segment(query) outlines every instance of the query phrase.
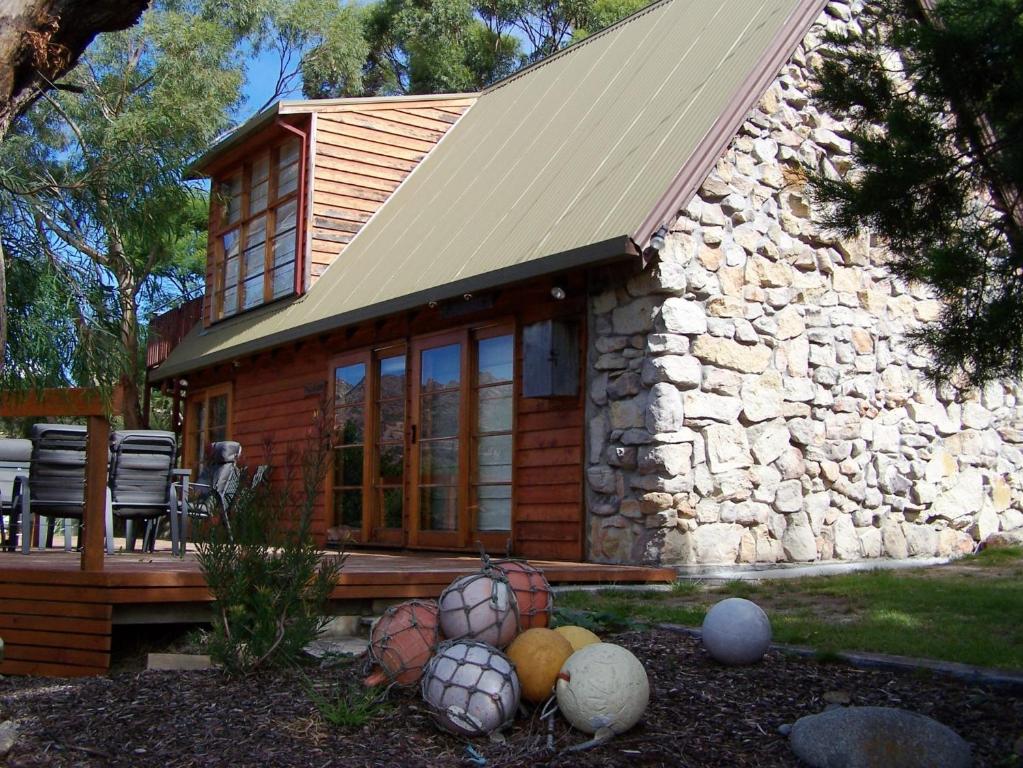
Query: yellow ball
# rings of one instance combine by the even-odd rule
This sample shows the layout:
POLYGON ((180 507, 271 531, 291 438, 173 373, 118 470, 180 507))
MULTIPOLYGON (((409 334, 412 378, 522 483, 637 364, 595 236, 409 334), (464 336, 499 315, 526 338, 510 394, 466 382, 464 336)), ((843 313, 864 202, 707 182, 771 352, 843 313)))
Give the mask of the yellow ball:
POLYGON ((570 642, 557 632, 544 628, 533 628, 521 633, 507 648, 505 653, 514 662, 521 686, 522 698, 537 703, 544 701, 552 694, 552 690, 562 666, 574 651, 570 642))
POLYGON ((574 651, 578 651, 585 646, 601 642, 600 638, 591 631, 582 627, 569 625, 557 627, 554 631, 565 637, 570 643, 574 651))

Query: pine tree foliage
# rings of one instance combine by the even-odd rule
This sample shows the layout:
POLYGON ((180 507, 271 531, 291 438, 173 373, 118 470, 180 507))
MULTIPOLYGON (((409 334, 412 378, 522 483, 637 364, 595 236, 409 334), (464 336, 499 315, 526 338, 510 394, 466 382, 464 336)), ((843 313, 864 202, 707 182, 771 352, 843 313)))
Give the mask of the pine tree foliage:
POLYGON ((997 378, 1019 378, 1023 373, 1023 122, 1023 0, 944 0, 928 11, 919 0, 883 0, 868 4, 859 21, 864 34, 829 40, 816 96, 822 110, 848 119, 856 170, 844 179, 818 174, 811 179, 811 192, 826 214, 826 226, 847 237, 866 229, 892 252, 891 268, 900 278, 929 285, 943 306, 938 320, 916 333, 916 339, 932 358, 932 378, 966 388, 997 378))

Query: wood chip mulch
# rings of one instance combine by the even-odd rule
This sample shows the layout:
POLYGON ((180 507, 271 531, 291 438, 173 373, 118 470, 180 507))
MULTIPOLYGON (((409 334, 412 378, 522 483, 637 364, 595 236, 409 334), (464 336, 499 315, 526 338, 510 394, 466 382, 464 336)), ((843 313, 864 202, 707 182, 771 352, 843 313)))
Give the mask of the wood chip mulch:
MULTIPOLYGON (((323 723, 295 672, 282 672, 231 680, 217 672, 143 672, 80 680, 0 679, 0 719, 16 719, 21 733, 5 764, 11 768, 124 766, 129 767, 328 768, 332 766, 484 766, 488 768, 527 766, 648 767, 799 766, 778 727, 827 708, 829 700, 849 700, 852 704, 902 707, 926 714, 953 728, 973 746, 976 767, 1023 765, 1013 754, 1015 741, 1023 734, 1023 693, 979 687, 941 678, 854 669, 838 663, 825 664, 770 652, 760 666, 727 669, 712 662, 695 639, 657 630, 620 634, 611 639, 631 649, 646 666, 651 684, 651 702, 641 724, 607 744, 582 752, 564 751, 588 739, 556 717, 553 752, 548 750, 547 726, 536 716, 519 718, 503 738, 462 739, 439 732, 415 694, 391 690, 386 710, 364 727, 336 729, 323 723)), ((346 682, 358 677, 360 665, 308 670, 309 677, 346 682)))

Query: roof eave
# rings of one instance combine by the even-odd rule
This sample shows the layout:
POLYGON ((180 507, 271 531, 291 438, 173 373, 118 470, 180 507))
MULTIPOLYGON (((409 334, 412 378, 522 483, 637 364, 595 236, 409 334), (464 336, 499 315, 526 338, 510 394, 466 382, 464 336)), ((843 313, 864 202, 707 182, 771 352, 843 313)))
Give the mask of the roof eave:
POLYGON ((515 265, 443 285, 416 292, 288 329, 195 359, 174 363, 173 356, 150 373, 149 381, 155 383, 223 363, 357 323, 421 307, 468 293, 473 293, 576 268, 592 266, 629 259, 639 259, 640 255, 630 237, 623 235, 538 259, 529 260, 515 265))

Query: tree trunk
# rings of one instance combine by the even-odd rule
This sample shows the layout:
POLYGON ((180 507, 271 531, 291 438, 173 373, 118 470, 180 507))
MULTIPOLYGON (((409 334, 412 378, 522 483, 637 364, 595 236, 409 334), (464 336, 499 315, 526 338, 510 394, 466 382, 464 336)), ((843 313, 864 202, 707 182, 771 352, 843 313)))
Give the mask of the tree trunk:
MULTIPOLYGON (((4 140, 14 119, 30 106, 44 90, 74 66, 85 49, 99 33, 127 28, 135 24, 151 0, 3 0, 0 10, 0 144, 4 140)), ((7 328, 5 267, 0 246, 0 371, 3 367, 7 328)))

